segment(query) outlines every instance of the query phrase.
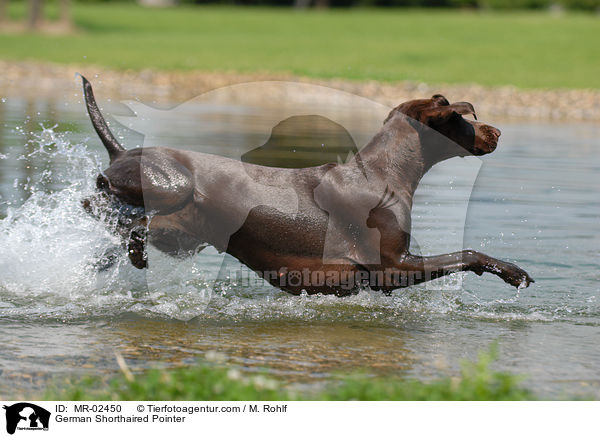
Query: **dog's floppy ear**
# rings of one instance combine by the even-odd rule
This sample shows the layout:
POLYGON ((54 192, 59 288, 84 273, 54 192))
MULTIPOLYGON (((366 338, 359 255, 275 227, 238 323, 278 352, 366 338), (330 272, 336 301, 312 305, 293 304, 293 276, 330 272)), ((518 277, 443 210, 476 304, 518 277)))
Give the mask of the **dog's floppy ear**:
POLYGON ((437 94, 428 99, 420 99, 404 102, 392 110, 384 121, 385 125, 392 117, 398 113, 402 113, 409 117, 419 121, 426 125, 432 126, 447 122, 454 116, 471 114, 477 119, 473 106, 467 102, 460 102, 449 104, 448 100, 441 94, 437 94))
POLYGON ((448 106, 454 109, 458 114, 463 115, 473 115, 473 116, 477 121, 477 117, 475 111, 475 110, 472 104, 468 102, 457 102, 450 105, 448 106))
POLYGON ((421 116, 421 122, 429 126, 439 125, 447 122, 454 117, 461 115, 472 115, 476 120, 477 118, 473 105, 467 102, 458 102, 450 105, 437 107, 429 109, 423 112, 421 116))

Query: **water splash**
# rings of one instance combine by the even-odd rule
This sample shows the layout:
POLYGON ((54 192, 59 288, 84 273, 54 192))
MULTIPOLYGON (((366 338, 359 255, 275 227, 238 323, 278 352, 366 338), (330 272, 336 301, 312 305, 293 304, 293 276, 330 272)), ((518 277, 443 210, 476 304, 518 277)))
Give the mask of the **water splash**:
POLYGON ((163 258, 156 276, 162 279, 149 285, 145 273, 131 266, 115 232, 116 218, 105 212, 101 220, 95 219, 82 208, 81 200, 95 192, 94 182, 101 165, 99 157, 89 151, 85 144, 71 144, 63 134, 54 132, 55 126, 33 135, 28 153, 14 156, 15 161, 37 158, 42 161, 61 162, 61 169, 45 170, 16 185, 32 194, 19 206, 8 206, 5 218, 0 221, 0 245, 2 252, 0 259, 0 315, 7 317, 33 317, 71 319, 97 315, 104 316, 128 312, 186 319, 198 315, 190 309, 206 297, 197 291, 203 287, 198 281, 198 272, 185 263, 163 258), (102 271, 97 268, 98 259, 111 250, 118 255, 112 268, 102 271), (63 188, 47 191, 46 186, 59 184, 63 188))
POLYGON ((85 143, 71 143, 66 135, 56 132, 54 126, 32 135, 27 153, 10 151, 0 159, 27 160, 56 163, 54 167, 33 173, 29 179, 17 183, 17 189, 25 189, 30 195, 26 200, 9 206, 4 219, 0 220, 0 317, 27 319, 35 318, 67 320, 114 317, 130 314, 152 318, 219 320, 233 321, 250 320, 339 320, 399 325, 411 320, 447 315, 479 319, 541 321, 564 319, 582 314, 570 306, 558 311, 551 305, 524 306, 520 290, 511 292, 499 281, 466 280, 465 289, 432 291, 424 285, 397 291, 391 296, 367 290, 343 299, 332 296, 292 296, 259 281, 253 285, 220 284, 214 296, 211 276, 219 273, 219 256, 204 252, 199 256, 183 260, 171 258, 152 249, 151 259, 155 261, 150 271, 140 271, 131 266, 119 239, 111 229, 117 217, 104 216, 100 221, 88 214, 81 206, 81 200, 94 193, 96 176, 102 167, 101 159, 90 150, 85 143), (114 265, 103 271, 97 268, 98 259, 114 248, 118 256, 114 265), (482 295, 482 289, 490 285, 492 292, 482 295), (500 297, 489 298, 498 289, 500 297))

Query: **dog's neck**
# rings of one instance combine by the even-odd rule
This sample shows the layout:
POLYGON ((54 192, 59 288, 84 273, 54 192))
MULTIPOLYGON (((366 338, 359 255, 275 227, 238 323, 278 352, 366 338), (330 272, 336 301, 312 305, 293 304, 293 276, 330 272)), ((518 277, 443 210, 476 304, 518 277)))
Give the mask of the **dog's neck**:
MULTIPOLYGON (((386 178, 389 184, 397 189, 405 192, 412 197, 422 177, 432 166, 439 162, 454 156, 453 154, 428 153, 424 145, 423 127, 417 122, 404 116, 397 116, 387 122, 383 127, 359 153, 364 165, 368 170, 386 178)), ((434 137, 441 135, 433 132, 434 137)))

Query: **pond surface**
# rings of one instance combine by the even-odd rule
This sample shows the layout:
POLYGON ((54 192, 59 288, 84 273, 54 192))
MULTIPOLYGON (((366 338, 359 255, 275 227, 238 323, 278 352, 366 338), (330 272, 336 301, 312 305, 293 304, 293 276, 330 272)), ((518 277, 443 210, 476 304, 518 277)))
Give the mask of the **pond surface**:
MULTIPOLYGON (((390 297, 368 290, 344 299, 330 296, 293 296, 267 285, 234 262, 209 249, 192 259, 176 260, 151 252, 155 267, 146 272, 131 267, 124 254, 112 267, 99 272, 97 261, 105 249, 119 244, 117 238, 100 222, 87 215, 80 206, 81 199, 93 191, 95 175, 108 161, 75 91, 63 98, 25 98, 14 92, 0 102, 0 337, 4 346, 0 352, 0 397, 40 393, 51 378, 88 373, 110 375, 118 369, 113 353, 118 350, 133 369, 191 364, 213 350, 224 354, 228 362, 252 371, 268 368, 271 373, 289 382, 311 384, 326 380, 329 375, 364 369, 374 374, 411 376, 423 379, 457 374, 461 358, 471 359, 497 340, 501 352, 496 368, 527 375, 525 384, 544 398, 600 395, 600 125, 493 122, 503 132, 497 151, 483 158, 454 159, 437 167, 421 181, 413 211, 413 245, 426 255, 469 247, 521 265, 537 280, 531 287, 518 291, 491 275, 458 274, 447 280, 396 291, 390 297), (231 280, 214 282, 225 266, 231 280)), ((201 99, 186 106, 187 114, 203 114, 200 122, 174 127, 171 115, 144 117, 146 126, 128 124, 138 132, 112 124, 126 146, 163 144, 196 149, 238 158, 265 143, 275 123, 295 114, 286 106, 272 106, 261 113, 238 102, 201 99)), ((337 120, 347 129, 358 150, 380 124, 387 107, 374 110, 366 103, 363 109, 328 111, 302 112, 337 120)), ((125 124, 129 114, 123 106, 108 103, 104 109, 125 124)), ((298 158, 299 149, 277 154, 282 163, 298 158)), ((325 157, 345 160, 346 145, 325 157)), ((307 150, 304 160, 324 159, 318 152, 307 150)))

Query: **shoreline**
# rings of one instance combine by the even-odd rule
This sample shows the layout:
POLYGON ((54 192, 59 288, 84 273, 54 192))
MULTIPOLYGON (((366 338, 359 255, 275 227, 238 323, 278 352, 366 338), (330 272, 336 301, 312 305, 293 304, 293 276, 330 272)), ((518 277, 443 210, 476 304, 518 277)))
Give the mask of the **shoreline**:
POLYGON ((0 69, 4 72, 0 77, 0 97, 15 95, 41 95, 54 96, 65 93, 74 95, 80 90, 76 85, 75 73, 81 72, 104 94, 119 99, 136 99, 169 105, 178 104, 210 90, 243 82, 278 80, 308 83, 334 88, 358 95, 392 107, 411 99, 429 97, 440 92, 451 101, 468 101, 473 103, 480 119, 499 119, 549 121, 600 121, 600 90, 586 89, 524 90, 511 86, 488 87, 476 84, 429 84, 409 82, 388 83, 373 81, 355 81, 344 79, 321 79, 276 73, 247 73, 191 71, 187 72, 146 70, 138 71, 120 71, 97 66, 65 65, 31 61, 10 61, 0 60, 0 69))

